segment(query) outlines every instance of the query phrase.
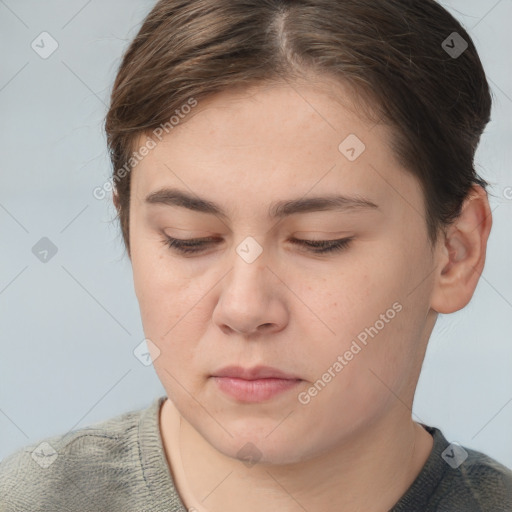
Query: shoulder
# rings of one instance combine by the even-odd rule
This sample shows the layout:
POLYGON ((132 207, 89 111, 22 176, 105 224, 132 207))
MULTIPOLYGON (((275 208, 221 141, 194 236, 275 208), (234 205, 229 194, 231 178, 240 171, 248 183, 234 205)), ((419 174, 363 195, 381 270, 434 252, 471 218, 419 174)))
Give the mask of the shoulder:
POLYGON ((447 505, 455 506, 468 511, 484 511, 503 512, 512 510, 512 470, 483 453, 466 447, 462 447, 465 459, 456 467, 448 466, 440 490, 437 494, 439 502, 439 510, 450 510, 447 505))
POLYGON ((129 480, 135 481, 140 467, 138 440, 138 423, 144 409, 127 412, 102 422, 64 434, 45 438, 20 449, 0 461, 0 512, 52 510, 57 511, 71 510, 68 505, 73 503, 73 510, 104 510, 106 501, 94 504, 94 495, 106 497, 111 493, 114 482, 123 482, 123 478, 117 478, 122 473, 129 480))
POLYGON ((392 510, 396 512, 453 512, 457 511, 472 512, 512 512, 512 470, 484 453, 447 440, 439 428, 421 424, 433 437, 434 442, 429 456, 420 472, 412 484, 392 510))
POLYGON ((508 510, 512 510, 512 470, 503 465, 494 459, 478 451, 470 449, 466 449, 468 457, 460 467, 459 479, 462 481, 477 501, 484 503, 486 499, 490 498, 508 503, 508 510))

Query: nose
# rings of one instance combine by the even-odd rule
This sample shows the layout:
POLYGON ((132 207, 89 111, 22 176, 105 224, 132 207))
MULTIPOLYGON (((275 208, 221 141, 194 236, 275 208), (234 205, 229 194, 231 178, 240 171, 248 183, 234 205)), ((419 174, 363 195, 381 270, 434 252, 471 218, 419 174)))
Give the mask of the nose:
POLYGON ((288 320, 288 309, 286 305, 285 287, 282 282, 267 265, 268 261, 264 250, 257 258, 252 261, 235 252, 232 261, 232 269, 221 282, 219 295, 212 319, 215 324, 226 334, 235 333, 247 336, 276 333, 284 328, 288 320))

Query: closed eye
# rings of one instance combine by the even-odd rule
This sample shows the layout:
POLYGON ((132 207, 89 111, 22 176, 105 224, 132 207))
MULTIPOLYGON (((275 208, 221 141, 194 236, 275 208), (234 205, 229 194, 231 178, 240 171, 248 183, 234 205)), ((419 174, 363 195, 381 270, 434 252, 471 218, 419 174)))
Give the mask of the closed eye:
MULTIPOLYGON (((293 238, 289 240, 292 244, 298 245, 302 247, 307 251, 317 254, 333 253, 346 249, 354 237, 349 237, 344 239, 332 240, 305 240, 293 238)), ((166 236, 162 242, 168 247, 176 252, 183 254, 195 254, 203 252, 206 248, 212 245, 217 240, 213 238, 193 239, 184 240, 166 236)))

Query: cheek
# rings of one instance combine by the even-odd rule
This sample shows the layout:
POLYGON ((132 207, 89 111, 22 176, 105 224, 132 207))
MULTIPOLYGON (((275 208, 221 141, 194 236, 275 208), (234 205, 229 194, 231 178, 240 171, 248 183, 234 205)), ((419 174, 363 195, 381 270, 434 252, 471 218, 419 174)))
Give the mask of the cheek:
POLYGON ((205 337, 205 330, 211 323, 213 295, 211 289, 215 283, 207 279, 192 278, 182 267, 163 255, 154 254, 152 258, 150 251, 140 251, 133 256, 134 279, 145 337, 149 339, 158 347, 159 355, 153 365, 163 382, 169 381, 169 385, 176 385, 169 373, 175 376, 179 381, 184 383, 194 378, 194 370, 200 367, 201 351, 201 344, 205 337))
MULTIPOLYGON (((390 398, 395 394, 406 400, 405 387, 420 368, 423 352, 423 333, 425 329, 425 319, 428 312, 428 289, 422 288, 411 295, 411 286, 406 269, 402 267, 393 274, 393 283, 384 283, 384 289, 387 293, 379 294, 376 300, 371 302, 371 306, 361 324, 355 339, 362 349, 352 360, 357 364, 352 364, 347 373, 353 373, 353 381, 358 383, 354 394, 367 394, 384 399, 387 394, 390 398)), ((423 285, 428 288, 428 282, 423 285)))
MULTIPOLYGON (((152 318, 170 314, 173 316, 188 294, 187 287, 191 281, 185 278, 181 269, 169 256, 164 245, 156 235, 146 236, 134 238, 132 245, 132 256, 131 260, 132 266, 135 292, 143 313, 145 317, 152 318)), ((173 319, 169 318, 167 324, 173 319)), ((134 231, 135 237, 138 232, 134 231)))
POLYGON ((407 261, 415 261, 403 252, 389 258, 391 247, 382 247, 381 251, 369 251, 366 259, 360 258, 354 268, 335 273, 315 288, 313 284, 301 289, 312 310, 316 311, 323 322, 316 320, 308 328, 311 335, 316 332, 317 343, 307 349, 309 361, 314 361, 314 372, 318 378, 336 363, 338 356, 342 357, 343 369, 334 373, 341 376, 332 387, 350 388, 355 397, 379 391, 373 385, 383 387, 376 375, 393 387, 400 375, 407 374, 422 329, 421 320, 426 313, 421 304, 416 303, 414 294, 409 293, 418 271, 411 267, 407 268, 407 261))
POLYGON ((174 341, 178 339, 176 335, 181 329, 181 321, 186 314, 187 299, 190 295, 186 285, 160 253, 160 249, 154 241, 150 243, 142 243, 138 239, 132 248, 132 263, 134 286, 139 306, 145 337, 155 343, 160 351, 160 355, 155 364, 155 368, 165 358, 167 353, 171 350, 175 353, 182 353, 173 349, 174 341))

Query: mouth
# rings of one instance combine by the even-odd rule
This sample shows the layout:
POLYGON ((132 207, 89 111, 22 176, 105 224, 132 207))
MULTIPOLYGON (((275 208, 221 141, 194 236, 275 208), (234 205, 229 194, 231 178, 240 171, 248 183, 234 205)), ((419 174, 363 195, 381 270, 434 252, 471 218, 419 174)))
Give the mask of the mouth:
POLYGON ((277 395, 293 389, 302 381, 299 377, 275 368, 265 366, 261 366, 250 368, 244 368, 237 366, 229 366, 215 372, 211 377, 216 383, 220 391, 241 402, 260 402, 268 400, 277 395))
POLYGON ((232 365, 221 368, 212 374, 213 377, 228 377, 249 380, 264 379, 268 378, 290 380, 302 380, 299 376, 294 374, 285 372, 277 368, 261 365, 250 368, 246 368, 239 366, 232 365))

